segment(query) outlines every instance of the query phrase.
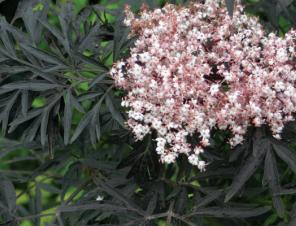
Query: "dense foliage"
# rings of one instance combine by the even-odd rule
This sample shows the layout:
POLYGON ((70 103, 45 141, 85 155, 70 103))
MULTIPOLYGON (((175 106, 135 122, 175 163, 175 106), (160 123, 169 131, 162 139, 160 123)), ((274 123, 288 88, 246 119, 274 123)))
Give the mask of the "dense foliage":
MULTIPOLYGON (((134 40, 128 37, 128 28, 123 25, 123 5, 129 3, 135 13, 144 1, 151 8, 164 6, 165 1, 152 0, 78 1, 23 0, 19 2, 18 7, 13 17, 0 18, 0 119, 2 129, 0 159, 0 225, 45 225, 49 226, 118 225, 186 225, 209 226, 248 225, 257 226, 296 226, 296 124, 292 122, 285 126, 281 141, 274 139, 268 128, 249 128, 245 142, 233 149, 226 143, 230 136, 227 132, 215 131, 203 157, 209 164, 205 172, 201 172, 184 158, 179 158, 175 164, 161 164, 156 153, 155 133, 146 136, 143 141, 136 142, 132 134, 125 127, 125 110, 119 106, 124 92, 114 87, 109 71, 113 63, 127 56, 134 40)), ((254 1, 244 1, 248 13, 258 15, 266 31, 274 31, 281 36, 296 25, 296 2, 291 0, 260 0, 254 1)), ((234 4, 233 0, 226 0, 228 11, 232 15, 234 4)), ((186 1, 173 1, 169 3, 185 5, 186 1)), ((0 7, 6 1, 0 0, 0 7)))

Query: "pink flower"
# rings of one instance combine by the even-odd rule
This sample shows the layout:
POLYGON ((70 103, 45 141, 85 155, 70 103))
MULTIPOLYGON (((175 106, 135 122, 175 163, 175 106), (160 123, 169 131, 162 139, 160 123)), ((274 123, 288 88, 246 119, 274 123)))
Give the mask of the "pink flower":
POLYGON ((257 18, 249 17, 244 14, 242 5, 238 4, 234 13, 233 19, 230 18, 222 0, 208 0, 204 3, 193 3, 186 8, 168 4, 164 8, 151 11, 143 9, 138 18, 126 7, 126 25, 131 27, 131 36, 136 36, 135 46, 130 50, 131 54, 129 58, 116 63, 110 72, 117 86, 128 92, 121 105, 129 108, 129 117, 128 124, 137 139, 141 139, 153 130, 157 132, 157 151, 162 162, 171 163, 175 161, 179 154, 187 155, 190 163, 197 166, 201 170, 205 169, 206 163, 202 160, 200 155, 209 144, 211 132, 214 128, 227 129, 233 132, 229 142, 232 146, 242 143, 248 127, 253 126, 259 127, 264 124, 268 125, 276 138, 280 138, 284 123, 293 120, 292 113, 296 112, 296 66, 295 62, 296 54, 296 31, 292 30, 282 38, 272 34, 266 35, 257 18), (200 141, 195 146, 187 141, 193 136, 200 141))

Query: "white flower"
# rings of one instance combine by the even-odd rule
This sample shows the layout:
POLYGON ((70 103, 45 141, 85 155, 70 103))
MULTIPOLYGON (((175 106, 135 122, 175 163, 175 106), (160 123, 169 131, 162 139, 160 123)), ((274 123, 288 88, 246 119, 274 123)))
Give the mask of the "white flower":
POLYGON ((274 86, 275 90, 278 92, 283 91, 285 88, 285 84, 281 81, 277 81, 274 86))
POLYGON ((171 143, 175 138, 175 136, 171 133, 167 133, 169 134, 165 134, 167 135, 165 136, 168 143, 171 143))
POLYGON ((274 130, 276 134, 280 134, 284 128, 283 126, 278 126, 278 128, 277 126, 275 130, 274 130))
POLYGON ((174 104, 175 102, 176 101, 172 98, 167 100, 166 100, 165 104, 168 106, 170 106, 174 104))
POLYGON ((157 120, 159 119, 154 118, 152 122, 152 126, 157 130, 161 128, 161 123, 162 125, 161 121, 157 120))
POLYGON ((143 102, 141 101, 135 101, 135 103, 134 101, 132 105, 135 111, 140 111, 143 106, 143 102))
POLYGON ((201 137, 204 138, 209 138, 210 136, 210 130, 207 128, 203 128, 205 129, 201 129, 200 134, 201 137))
POLYGON ((231 93, 233 94, 228 95, 229 102, 234 103, 236 101, 239 94, 238 90, 237 92, 231 93))
POLYGON ((237 58, 240 58, 243 53, 242 52, 242 51, 237 50, 234 52, 234 56, 237 58))
POLYGON ((181 108, 181 111, 182 115, 186 117, 188 115, 190 106, 188 104, 184 104, 181 108))
POLYGON ((224 79, 227 81, 231 81, 233 79, 233 75, 229 72, 226 72, 222 75, 224 75, 224 79))
POLYGON ((165 151, 164 147, 162 147, 158 146, 156 149, 157 154, 162 155, 163 155, 165 151))
POLYGON ((236 126, 232 128, 232 131, 235 133, 239 134, 243 134, 244 132, 244 130, 242 126, 236 126))
POLYGON ((144 119, 144 115, 143 114, 139 112, 129 111, 129 117, 139 121, 142 121, 144 119))
POLYGON ((197 156, 198 155, 204 152, 204 149, 198 146, 199 147, 195 147, 194 152, 197 156))
POLYGON ((162 126, 157 130, 160 135, 163 136, 167 133, 167 129, 164 127, 162 126))
POLYGON ((111 76, 116 76, 117 71, 115 67, 113 67, 110 71, 111 76))
POLYGON ((146 63, 150 61, 151 59, 151 57, 149 53, 147 52, 143 52, 145 53, 140 54, 140 60, 144 63, 146 63))
POLYGON ((96 201, 103 201, 104 199, 104 197, 100 195, 98 195, 96 199, 96 201))
POLYGON ((132 74, 133 73, 135 77, 141 77, 142 75, 142 67, 140 65, 136 64, 135 65, 133 68, 132 74))
POLYGON ((162 147, 164 147, 166 143, 166 140, 164 138, 158 137, 160 138, 156 138, 157 144, 157 146, 162 147))
POLYGON ((217 93, 219 92, 219 86, 220 88, 219 84, 213 84, 212 86, 211 84, 210 90, 210 94, 213 96, 217 93))
POLYGON ((189 163, 191 163, 193 165, 197 166, 199 164, 199 160, 198 155, 194 154, 193 154, 189 156, 188 159, 189 163))
POLYGON ((176 129, 180 126, 179 125, 173 122, 171 122, 168 124, 168 128, 171 128, 176 129))
POLYGON ((171 164, 169 163, 174 163, 176 159, 177 155, 176 153, 168 152, 170 153, 166 153, 163 157, 162 155, 163 158, 161 159, 166 163, 171 164))
POLYGON ((118 69, 122 69, 123 66, 124 68, 125 64, 125 63, 121 61, 117 63, 116 66, 118 69))
POLYGON ((284 94, 288 96, 289 97, 291 97, 295 95, 296 94, 295 89, 293 86, 289 85, 284 92, 284 94))
POLYGON ((209 139, 205 138, 202 138, 201 143, 200 141, 201 145, 203 145, 205 147, 210 145, 209 139))
POLYGON ((243 141, 243 136, 239 135, 236 134, 235 136, 230 139, 230 142, 231 146, 235 146, 243 141))
POLYGON ((250 100, 249 106, 252 112, 254 112, 256 114, 260 114, 261 110, 260 108, 255 102, 251 101, 250 100))
POLYGON ((277 52, 276 57, 277 61, 281 62, 282 63, 283 63, 288 60, 288 57, 287 52, 284 48, 280 48, 277 52))
POLYGON ((129 107, 129 102, 128 101, 124 101, 124 99, 121 103, 121 106, 124 107, 129 107))
POLYGON ((138 138, 136 139, 142 140, 146 134, 148 134, 150 130, 148 126, 144 126, 140 124, 137 124, 133 129, 134 132, 136 137, 138 138))
POLYGON ((157 89, 158 85, 156 81, 152 79, 150 82, 149 87, 152 89, 157 89))
POLYGON ((280 134, 273 134, 273 137, 276 139, 280 140, 281 138, 280 134))
POLYGON ((198 167, 200 171, 205 171, 205 169, 206 165, 207 165, 205 161, 199 161, 198 163, 198 167))
POLYGON ((144 118, 144 122, 147 124, 152 122, 154 119, 154 117, 150 114, 145 114, 144 118))

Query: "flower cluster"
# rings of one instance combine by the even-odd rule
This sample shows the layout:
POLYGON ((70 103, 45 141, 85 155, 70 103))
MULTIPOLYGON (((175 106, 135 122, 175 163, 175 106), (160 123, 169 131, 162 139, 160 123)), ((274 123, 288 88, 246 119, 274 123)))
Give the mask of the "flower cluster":
POLYGON ((269 126, 274 136, 279 138, 285 122, 293 120, 292 113, 296 112, 296 31, 291 31, 283 37, 278 37, 274 33, 266 34, 256 18, 245 16, 243 8, 239 3, 231 19, 222 0, 209 0, 204 3, 193 3, 188 7, 182 7, 169 4, 162 8, 151 11, 143 8, 138 18, 127 7, 125 24, 131 27, 131 35, 138 36, 132 49, 130 57, 115 64, 110 73, 115 80, 115 84, 128 92, 121 105, 128 108, 128 125, 139 140, 152 131, 157 131, 157 151, 162 162, 173 163, 181 152, 188 156, 188 161, 203 171, 206 164, 199 156, 209 144, 209 139, 213 129, 229 130, 233 133, 229 143, 234 146, 242 142, 248 126, 259 127, 264 124, 269 126))

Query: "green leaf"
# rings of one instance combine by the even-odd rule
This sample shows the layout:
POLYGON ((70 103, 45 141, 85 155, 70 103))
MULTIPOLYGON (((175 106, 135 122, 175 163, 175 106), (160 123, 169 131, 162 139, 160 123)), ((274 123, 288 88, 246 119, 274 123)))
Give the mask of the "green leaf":
POLYGON ((42 109, 35 109, 33 110, 28 112, 26 116, 22 116, 22 115, 18 117, 10 123, 10 127, 8 132, 10 133, 13 132, 16 128, 18 126, 23 123, 32 119, 36 117, 42 113, 42 109))
POLYGON ((82 172, 81 171, 81 164, 77 162, 74 162, 74 163, 70 165, 64 177, 63 176, 62 185, 62 190, 61 197, 62 195, 62 200, 64 200, 64 198, 70 186, 76 185, 80 183, 80 177, 82 172))
POLYGON ((104 65, 96 60, 89 57, 87 57, 82 54, 78 52, 75 52, 73 56, 78 60, 80 60, 85 63, 88 64, 96 66, 97 68, 103 72, 105 72, 109 71, 109 68, 104 65))
POLYGON ((280 142, 274 141, 272 144, 273 148, 278 156, 285 162, 289 165, 290 169, 295 173, 296 173, 296 154, 293 152, 283 144, 278 143, 280 142))
POLYGON ((128 207, 135 210, 137 212, 143 215, 145 215, 145 213, 140 207, 130 200, 123 194, 122 194, 118 191, 106 183, 101 181, 98 183, 106 193, 107 193, 113 197, 117 200, 118 200, 124 203, 126 207, 128 207))
POLYGON ((0 21, 0 39, 2 42, 6 50, 8 55, 14 58, 16 57, 16 53, 15 51, 14 44, 8 33, 4 27, 4 26, 8 26, 6 21, 3 16, 2 18, 1 16, 0 21))
POLYGON ((47 191, 53 194, 60 194, 61 190, 49 183, 45 183, 39 182, 38 184, 40 189, 42 189, 47 191))
POLYGON ((41 120, 41 115, 35 119, 34 120, 29 126, 25 132, 24 133, 25 138, 24 139, 28 142, 32 142, 36 136, 37 133, 39 128, 40 128, 41 120))
POLYGON ((59 42, 63 44, 64 46, 66 45, 65 38, 64 38, 62 33, 57 29, 53 26, 49 24, 46 20, 43 20, 39 19, 39 22, 48 30, 57 38, 59 42))
POLYGON ((40 3, 38 3, 33 7, 32 11, 33 9, 33 12, 40 11, 42 11, 44 8, 44 4, 40 3))
POLYGON ((79 45, 79 52, 83 52, 85 49, 89 49, 90 44, 91 45, 95 45, 93 44, 98 41, 98 39, 100 32, 101 28, 100 30, 101 25, 99 24, 95 24, 90 30, 87 35, 85 35, 79 45))
POLYGON ((105 77, 109 74, 107 73, 103 73, 103 74, 95 78, 91 83, 89 88, 91 88, 95 86, 96 84, 100 82, 104 79, 105 79, 105 77))
POLYGON ((52 25, 50 24, 45 20, 39 20, 39 21, 46 29, 50 31, 50 33, 54 35, 61 44, 62 42, 62 44, 67 51, 70 51, 69 46, 69 44, 61 32, 56 28, 52 25))
POLYGON ((7 211, 9 211, 11 213, 15 213, 16 209, 16 195, 14 186, 11 181, 5 180, 1 180, 0 183, 0 201, 6 208, 7 206, 7 211))
POLYGON ((65 36, 65 40, 64 42, 65 46, 64 46, 67 52, 69 53, 73 52, 71 50, 71 46, 70 42, 71 36, 70 37, 71 31, 71 24, 73 9, 73 5, 69 2, 65 3, 62 3, 61 7, 61 11, 59 15, 58 16, 62 30, 64 38, 65 36))
POLYGON ((64 99, 65 104, 64 117, 64 143, 66 146, 69 142, 70 134, 72 119, 73 112, 72 101, 71 101, 73 97, 70 89, 68 89, 66 93, 66 95, 64 99))
POLYGON ((90 126, 89 130, 91 142, 94 147, 96 143, 96 141, 100 139, 100 130, 99 113, 98 115, 100 106, 99 104, 94 108, 93 113, 93 115, 90 126))
POLYGON ((77 98, 78 101, 81 102, 88 100, 93 99, 97 97, 103 93, 104 92, 99 92, 91 93, 93 92, 89 92, 86 94, 82 95, 77 98))
POLYGON ((16 101, 19 94, 18 90, 17 92, 16 92, 12 95, 11 96, 9 101, 8 101, 6 106, 0 117, 0 118, 2 121, 2 133, 5 134, 7 129, 9 118, 11 111, 12 108, 16 101))
MULTIPOLYGON (((124 47, 123 44, 126 42, 129 31, 122 23, 121 20, 116 20, 118 21, 115 25, 114 39, 113 54, 113 62, 116 62, 119 58, 120 54, 122 51, 124 47)), ((120 15, 121 18, 124 15, 120 15)))
MULTIPOLYGON (((34 208, 35 213, 38 214, 42 212, 42 196, 40 188, 38 183, 36 183, 35 191, 34 208)), ((34 217, 34 225, 39 226, 40 224, 40 217, 36 217, 35 219, 34 217)))
POLYGON ((65 65, 62 59, 60 59, 52 54, 43 50, 39 49, 36 48, 31 46, 22 44, 20 42, 20 46, 24 51, 25 49, 25 53, 27 53, 31 54, 36 57, 40 60, 44 61, 45 62, 61 66, 63 66, 65 65))
POLYGON ((45 106, 47 102, 47 99, 44 97, 37 97, 35 98, 34 98, 32 102, 31 107, 37 109, 35 108, 40 108, 45 106))
POLYGON ((147 214, 151 215, 152 213, 153 215, 155 208, 156 210, 157 205, 158 195, 158 193, 153 193, 151 198, 149 202, 146 210, 147 214))
POLYGON ((296 203, 294 203, 293 207, 290 214, 290 220, 287 226, 295 226, 296 224, 296 203))
MULTIPOLYGON (((37 1, 33 1, 23 8, 23 12, 21 12, 20 16, 24 23, 26 30, 30 37, 31 43, 27 43, 35 47, 36 46, 38 46, 43 37, 42 36, 42 30, 43 32, 42 26, 38 23, 38 19, 41 18, 46 18, 49 10, 49 0, 42 0, 42 2, 39 0, 37 1), (43 10, 40 10, 41 6, 43 10), (39 10, 38 11, 38 7, 39 5, 39 10)), ((26 2, 30 2, 30 0, 28 1, 23 1, 20 3, 26 2)), ((19 6, 18 9, 20 8, 19 6)))
POLYGON ((85 113, 85 111, 83 107, 79 102, 79 97, 78 100, 73 96, 72 95, 71 101, 75 109, 81 113, 85 113))
POLYGON ((236 218, 240 219, 243 218, 247 218, 259 216, 266 213, 270 211, 272 209, 271 208, 267 206, 265 207, 252 208, 234 207, 212 207, 201 209, 195 212, 188 214, 187 217, 197 215, 203 215, 215 217, 220 218, 236 218))
POLYGON ((41 125, 40 130, 41 142, 42 146, 46 146, 45 145, 48 140, 47 136, 48 132, 49 115, 53 108, 60 99, 62 95, 61 94, 57 94, 50 99, 49 104, 45 107, 44 108, 41 117, 41 125))
POLYGON ((105 98, 106 102, 106 104, 113 118, 123 127, 124 127, 124 120, 121 114, 120 113, 115 107, 113 103, 114 101, 113 97, 111 95, 107 94, 105 98))
POLYGON ((22 97, 21 102, 22 112, 23 116, 26 116, 29 108, 29 95, 27 90, 23 90, 22 92, 22 96, 20 97, 22 97))
POLYGON ((26 72, 30 71, 30 68, 26 66, 12 66, 2 65, 0 69, 0 72, 9 74, 10 75, 18 74, 19 73, 26 72))
POLYGON ((239 172, 234 178, 232 183, 227 193, 225 198, 225 202, 229 201, 245 184, 261 164, 262 161, 266 152, 266 149, 270 146, 269 142, 265 142, 265 144, 257 155, 258 156, 250 155, 246 161, 242 166, 239 172))
POLYGON ((41 142, 42 146, 45 146, 47 139, 48 141, 47 136, 47 130, 48 126, 49 114, 51 110, 51 108, 46 107, 43 111, 42 115, 41 116, 41 121, 40 132, 41 142))
POLYGON ((268 150, 265 159, 264 174, 264 178, 267 182, 271 190, 273 195, 272 197, 273 203, 278 215, 281 217, 284 217, 285 211, 283 203, 281 197, 277 195, 280 191, 281 190, 279 182, 279 174, 277 168, 275 159, 273 154, 271 150, 268 150))
POLYGON ((224 192, 217 190, 219 191, 213 191, 211 192, 206 196, 202 199, 200 199, 198 205, 197 203, 196 208, 204 207, 205 206, 209 204, 220 197, 223 193, 224 192))
POLYGON ((20 81, 22 82, 15 82, 7 84, 2 86, 3 89, 14 90, 23 90, 40 91, 44 91, 53 89, 58 88, 62 87, 61 86, 57 84, 55 84, 44 82, 34 81, 30 82, 24 81, 20 81))
POLYGON ((60 213, 67 212, 73 212, 91 210, 101 210, 105 212, 110 211, 114 213, 126 212, 130 212, 131 210, 125 207, 122 207, 117 205, 105 204, 94 203, 90 203, 88 204, 73 205, 67 206, 63 206, 59 208, 58 212, 62 212, 60 213))
POLYGON ((72 143, 77 139, 84 129, 88 126, 91 121, 93 114, 92 116, 92 111, 91 111, 87 113, 86 113, 81 120, 76 128, 72 137, 70 143, 72 143))
POLYGON ((281 189, 281 191, 276 195, 292 195, 296 194, 296 189, 281 189))
POLYGON ((176 198, 177 200, 175 204, 175 211, 180 214, 185 214, 186 212, 185 213, 186 206, 189 200, 188 189, 184 187, 182 187, 180 192, 176 198))

